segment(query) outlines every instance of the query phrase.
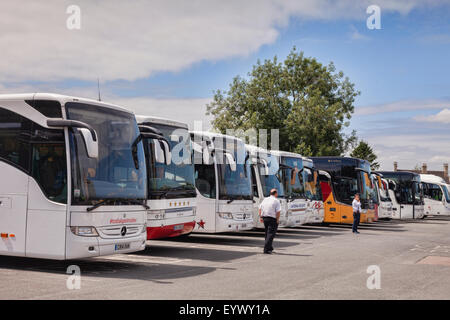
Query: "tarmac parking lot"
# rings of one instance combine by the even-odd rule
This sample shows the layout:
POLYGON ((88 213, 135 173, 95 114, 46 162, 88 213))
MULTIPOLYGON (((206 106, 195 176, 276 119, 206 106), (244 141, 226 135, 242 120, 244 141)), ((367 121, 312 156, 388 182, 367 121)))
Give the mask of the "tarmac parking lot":
POLYGON ((148 242, 146 250, 142 252, 72 261, 54 261, 0 256, 0 299, 257 299, 448 299, 450 295, 450 218, 432 217, 424 220, 414 221, 384 221, 361 225, 359 235, 352 234, 350 225, 313 225, 290 229, 280 229, 274 242, 275 254, 269 255, 261 254, 265 235, 262 230, 217 235, 195 234, 179 239, 148 242), (70 264, 80 267, 79 288, 67 284, 70 275, 66 273, 70 264), (378 269, 379 289, 369 289, 367 282, 371 266, 378 269))

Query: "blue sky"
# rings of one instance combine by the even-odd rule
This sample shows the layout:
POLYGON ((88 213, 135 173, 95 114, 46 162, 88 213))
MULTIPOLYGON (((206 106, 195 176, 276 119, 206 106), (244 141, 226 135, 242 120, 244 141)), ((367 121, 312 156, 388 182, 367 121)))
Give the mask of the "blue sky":
POLYGON ((267 0, 263 1, 193 1, 151 1, 149 5, 124 6, 120 1, 100 1, 96 7, 87 1, 78 1, 81 11, 81 30, 69 31, 63 26, 67 16, 65 9, 71 2, 42 2, 24 9, 10 5, 0 16, 0 47, 6 56, 0 63, 0 92, 49 91, 96 98, 96 78, 100 77, 104 99, 125 105, 140 113, 150 113, 192 123, 196 119, 209 120, 204 117, 205 105, 211 98, 213 90, 226 88, 235 75, 245 76, 258 59, 284 58, 294 46, 325 64, 333 61, 337 69, 343 71, 362 93, 355 102, 356 112, 351 122, 351 129, 357 130, 358 135, 374 146, 384 169, 392 169, 392 161, 398 161, 401 168, 409 168, 427 161, 430 169, 441 169, 443 162, 450 162, 450 62, 450 1, 437 0, 359 1, 306 0, 300 1, 267 0), (369 30, 366 26, 366 9, 369 4, 378 4, 381 9, 381 30, 369 30))

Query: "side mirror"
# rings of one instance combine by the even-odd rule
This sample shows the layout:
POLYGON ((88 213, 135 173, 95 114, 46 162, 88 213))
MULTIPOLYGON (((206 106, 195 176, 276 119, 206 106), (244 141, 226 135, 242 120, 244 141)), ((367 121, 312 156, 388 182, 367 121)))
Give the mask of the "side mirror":
POLYGON ((79 130, 84 140, 88 157, 91 158, 98 158, 98 141, 94 141, 91 133, 88 129, 84 128, 80 128, 77 130, 79 130))
POLYGON ((77 128, 79 129, 84 140, 87 151, 88 157, 93 158, 98 158, 98 143, 97 134, 95 130, 89 125, 83 122, 74 120, 60 119, 47 119, 47 126, 50 128, 61 128, 66 127, 77 128))
POLYGON ((364 175, 365 183, 366 187, 371 188, 372 188, 372 184, 369 176, 365 171, 364 175))
POLYGON ((236 163, 234 159, 233 155, 227 152, 225 152, 225 155, 228 163, 232 172, 236 171, 237 168, 236 163))
POLYGON ((211 152, 207 146, 206 146, 202 149, 203 163, 203 164, 208 165, 212 165, 213 163, 213 159, 211 155, 211 152))
POLYGON ((281 167, 275 174, 275 176, 280 183, 282 183, 282 176, 281 169, 282 171, 281 167))
POLYGON ((171 162, 171 155, 169 146, 167 142, 163 140, 154 139, 155 151, 155 159, 157 163, 164 163, 170 166, 171 162))
POLYGON ((268 176, 269 174, 269 167, 267 161, 265 159, 261 159, 264 166, 264 175, 268 176))
POLYGON ((160 140, 160 143, 162 143, 164 147, 164 153, 165 157, 166 165, 170 165, 171 163, 171 153, 169 145, 166 141, 162 140, 160 140))

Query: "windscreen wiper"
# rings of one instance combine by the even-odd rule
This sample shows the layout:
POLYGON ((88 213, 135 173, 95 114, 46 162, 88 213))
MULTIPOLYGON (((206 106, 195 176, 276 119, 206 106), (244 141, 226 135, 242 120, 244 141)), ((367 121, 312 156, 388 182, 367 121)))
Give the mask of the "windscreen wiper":
POLYGON ((93 205, 92 206, 87 208, 86 211, 89 212, 90 212, 101 206, 108 204, 108 203, 123 202, 127 203, 132 204, 142 205, 145 209, 150 209, 145 203, 135 199, 104 199, 93 205))
POLYGON ((101 206, 106 204, 112 200, 114 199, 105 199, 103 200, 102 200, 95 204, 90 207, 89 207, 85 210, 88 212, 90 212, 101 206))
POLYGON ((153 192, 155 194, 159 194, 161 198, 164 197, 166 197, 166 195, 173 192, 182 191, 188 192, 189 191, 195 192, 195 187, 190 187, 186 185, 184 186, 180 186, 165 190, 160 190, 150 191, 153 192))
POLYGON ((143 206, 146 210, 150 209, 150 208, 145 202, 145 200, 129 199, 125 200, 125 202, 127 202, 131 204, 134 204, 143 206))
POLYGON ((168 190, 169 192, 171 191, 188 190, 195 190, 195 187, 192 185, 181 185, 176 187, 175 187, 168 190))
POLYGON ((169 189, 165 190, 151 190, 150 189, 149 194, 159 196, 160 199, 166 197, 167 193, 171 192, 170 191, 169 189))
POLYGON ((230 198, 227 202, 227 204, 228 204, 234 201, 235 200, 244 200, 244 196, 238 195, 236 196, 230 196, 230 198))
POLYGON ((139 134, 136 138, 132 144, 131 151, 133 160, 135 167, 136 170, 140 169, 139 168, 139 164, 138 153, 137 144, 142 141, 143 137, 142 134, 139 134))
POLYGON ((227 204, 229 204, 233 202, 233 201, 237 199, 236 197, 230 196, 230 198, 227 202, 227 204))

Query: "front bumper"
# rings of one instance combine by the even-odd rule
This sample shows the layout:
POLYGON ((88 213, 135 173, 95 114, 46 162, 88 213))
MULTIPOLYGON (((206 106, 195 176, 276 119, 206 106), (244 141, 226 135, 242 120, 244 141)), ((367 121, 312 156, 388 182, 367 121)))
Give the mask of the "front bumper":
POLYGON ((253 229, 255 226, 253 219, 243 220, 227 219, 217 218, 216 232, 232 232, 247 231, 253 229))
POLYGON ((167 238, 179 236, 186 234, 188 234, 192 232, 195 226, 195 221, 188 222, 184 222, 167 225, 162 226, 158 227, 147 227, 147 240, 167 238))
POLYGON ((72 233, 68 227, 66 233, 67 240, 66 245, 66 259, 74 259, 99 256, 109 255, 121 253, 127 253, 145 250, 146 233, 141 233, 135 236, 120 238, 106 239, 99 237, 90 237, 78 236, 72 233), (122 250, 117 247, 122 247, 125 246, 122 250))

